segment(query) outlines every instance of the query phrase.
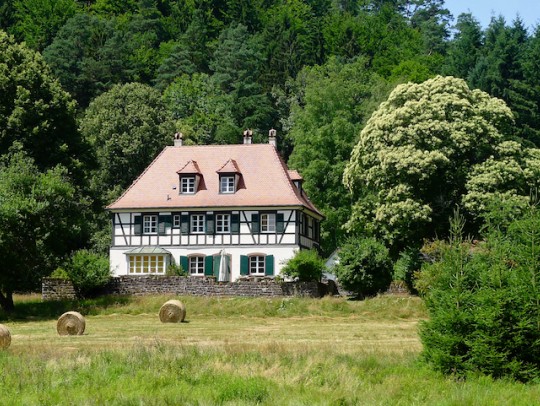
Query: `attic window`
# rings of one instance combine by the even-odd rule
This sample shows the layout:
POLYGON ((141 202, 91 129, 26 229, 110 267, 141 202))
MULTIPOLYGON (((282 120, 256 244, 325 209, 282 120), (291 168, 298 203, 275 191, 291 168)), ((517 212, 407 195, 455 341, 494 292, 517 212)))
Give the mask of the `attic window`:
POLYGON ((233 175, 221 175, 220 178, 220 193, 226 194, 235 193, 235 183, 236 185, 235 176, 233 175))
POLYGON ((183 194, 194 194, 195 192, 195 176, 182 176, 180 179, 180 193, 183 194))

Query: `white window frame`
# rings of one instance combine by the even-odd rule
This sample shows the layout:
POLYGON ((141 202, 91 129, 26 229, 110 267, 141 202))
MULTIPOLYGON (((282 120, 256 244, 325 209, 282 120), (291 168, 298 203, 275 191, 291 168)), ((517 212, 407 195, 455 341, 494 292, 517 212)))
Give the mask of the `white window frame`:
POLYGON ((221 175, 220 178, 220 193, 225 194, 231 194, 235 193, 235 176, 233 175, 221 175))
POLYGON ((274 213, 262 213, 260 217, 260 228, 261 232, 266 233, 271 233, 276 232, 276 214, 274 213))
POLYGON ((143 234, 157 234, 158 219, 158 215, 143 215, 143 234))
POLYGON ((188 257, 188 261, 189 275, 192 276, 204 276, 205 261, 205 257, 202 255, 194 255, 188 257))
POLYGON ((203 234, 205 231, 205 215, 203 214, 192 214, 190 217, 190 230, 191 234, 203 234))
POLYGON ((195 176, 182 176, 180 179, 180 193, 183 194, 194 194, 195 192, 195 186, 196 182, 195 180, 195 176))
POLYGON ((128 255, 129 262, 128 267, 128 272, 130 275, 145 274, 165 274, 167 264, 166 255, 135 254, 131 254, 133 255, 128 255))
POLYGON ((173 228, 180 228, 181 224, 181 216, 176 214, 177 215, 173 215, 173 228))
POLYGON ((229 214, 216 214, 215 220, 216 222, 216 233, 222 234, 229 233, 230 233, 231 229, 231 215, 229 214))
POLYGON ((265 275, 266 259, 265 255, 258 254, 248 255, 248 269, 249 275, 260 276, 265 275))

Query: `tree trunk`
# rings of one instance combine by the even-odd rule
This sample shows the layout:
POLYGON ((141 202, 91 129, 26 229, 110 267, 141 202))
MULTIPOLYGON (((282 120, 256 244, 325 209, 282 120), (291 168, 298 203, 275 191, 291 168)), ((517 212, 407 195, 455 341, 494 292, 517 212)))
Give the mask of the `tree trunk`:
POLYGON ((0 292, 0 307, 5 311, 9 313, 14 311, 13 293, 8 291, 9 292, 0 292))

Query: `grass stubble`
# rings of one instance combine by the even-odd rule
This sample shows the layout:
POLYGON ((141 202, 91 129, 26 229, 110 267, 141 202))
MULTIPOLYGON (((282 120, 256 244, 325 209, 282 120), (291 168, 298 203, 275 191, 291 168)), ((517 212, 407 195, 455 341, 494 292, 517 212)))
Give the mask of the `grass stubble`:
POLYGON ((473 376, 465 381, 440 376, 418 360, 421 347, 417 333, 418 322, 426 316, 420 299, 413 297, 383 296, 363 301, 348 301, 342 298, 284 298, 266 299, 181 297, 187 308, 186 321, 178 324, 160 323, 157 314, 161 306, 170 296, 116 298, 64 303, 85 315, 87 327, 83 336, 57 336, 56 319, 50 316, 63 304, 39 303, 39 298, 25 296, 16 298, 21 311, 5 321, 7 315, 0 314, 0 321, 9 327, 13 343, 7 351, 0 351, 0 404, 5 405, 88 405, 103 404, 128 405, 461 405, 540 405, 540 386, 473 376))

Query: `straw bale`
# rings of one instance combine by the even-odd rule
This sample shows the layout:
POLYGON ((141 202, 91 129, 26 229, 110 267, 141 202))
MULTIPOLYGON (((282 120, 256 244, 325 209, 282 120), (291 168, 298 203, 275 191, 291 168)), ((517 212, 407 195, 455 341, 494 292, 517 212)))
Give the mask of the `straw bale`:
POLYGON ((0 325, 0 349, 5 349, 9 347, 11 343, 11 335, 7 327, 1 324, 0 325))
POLYGON ((160 308, 159 315, 161 322, 166 323, 176 323, 184 321, 186 313, 186 309, 184 304, 178 300, 169 300, 160 308))
POLYGON ((57 326, 57 331, 59 335, 83 335, 85 328, 85 320, 83 316, 79 313, 74 311, 70 311, 65 313, 58 319, 57 326))

